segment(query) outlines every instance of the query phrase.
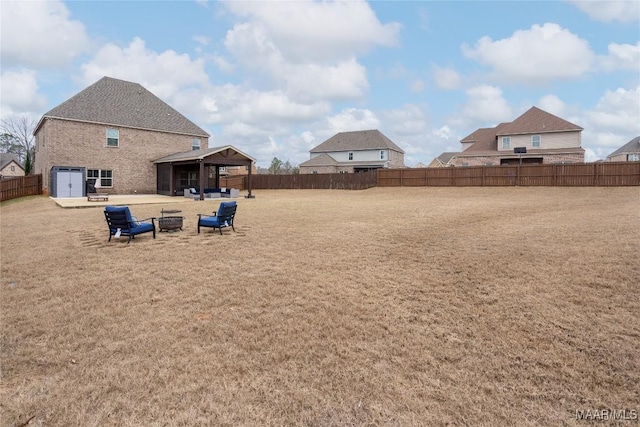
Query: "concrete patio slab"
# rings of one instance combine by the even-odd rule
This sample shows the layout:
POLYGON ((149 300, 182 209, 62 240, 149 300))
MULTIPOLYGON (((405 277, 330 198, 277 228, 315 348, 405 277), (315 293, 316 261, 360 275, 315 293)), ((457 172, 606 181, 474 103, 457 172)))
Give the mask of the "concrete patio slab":
POLYGON ((57 205, 63 208, 79 208, 98 207, 110 205, 113 206, 151 204, 186 203, 193 202, 193 200, 182 197, 175 197, 153 194, 135 194, 133 195, 109 195, 109 201, 88 201, 86 197, 66 198, 56 198, 50 197, 57 205))

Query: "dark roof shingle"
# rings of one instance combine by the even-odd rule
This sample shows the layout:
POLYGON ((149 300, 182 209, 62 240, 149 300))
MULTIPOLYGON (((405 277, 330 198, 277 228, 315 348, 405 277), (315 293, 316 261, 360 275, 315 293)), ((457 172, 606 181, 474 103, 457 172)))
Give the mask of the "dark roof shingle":
POLYGON ((309 152, 314 153, 344 151, 353 151, 373 149, 391 149, 404 154, 404 151, 378 130, 366 130, 362 131, 356 131, 342 132, 338 133, 314 148, 309 152))
POLYGON ((540 109, 534 106, 528 110, 511 123, 506 123, 495 135, 511 135, 541 133, 568 131, 582 131, 583 128, 540 109))
POLYGON ((209 134, 159 98, 139 84, 108 77, 104 77, 43 115, 43 118, 56 118, 151 130, 205 137, 209 137, 209 134))
POLYGON ((612 157, 620 154, 629 153, 636 153, 640 152, 640 136, 633 139, 624 145, 613 152, 607 157, 612 157))

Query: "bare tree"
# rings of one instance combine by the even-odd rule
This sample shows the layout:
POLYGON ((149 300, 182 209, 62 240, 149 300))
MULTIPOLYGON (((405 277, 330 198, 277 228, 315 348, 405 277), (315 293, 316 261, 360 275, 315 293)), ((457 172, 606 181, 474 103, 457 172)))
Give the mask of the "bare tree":
POLYGON ((33 132, 37 123, 23 115, 21 116, 13 116, 6 119, 2 119, 0 129, 1 133, 0 140, 0 148, 3 152, 7 152, 17 154, 20 160, 25 166, 25 173, 29 175, 34 159, 34 139, 33 132), (29 170, 26 170, 26 166, 29 166, 29 170))

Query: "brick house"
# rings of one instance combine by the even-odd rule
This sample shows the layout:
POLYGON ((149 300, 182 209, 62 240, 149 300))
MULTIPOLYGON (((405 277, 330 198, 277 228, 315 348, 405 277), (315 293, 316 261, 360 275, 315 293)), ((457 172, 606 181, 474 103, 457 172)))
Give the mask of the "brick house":
POLYGON ((360 131, 342 132, 337 134, 310 150, 310 160, 304 162, 299 165, 300 174, 327 173, 350 173, 382 168, 404 168, 404 151, 378 130, 360 131))
POLYGON ((8 178, 21 176, 25 176, 25 171, 23 167, 20 163, 18 156, 14 154, 10 153, 0 153, 0 178, 8 178))
POLYGON ((480 128, 461 140, 462 151, 453 153, 444 153, 431 163, 431 167, 498 165, 522 163, 527 164, 572 163, 583 163, 585 150, 581 146, 581 133, 583 128, 542 110, 536 107, 532 107, 511 123, 502 123, 492 128, 480 128))
POLYGON ((35 129, 35 150, 34 173, 42 174, 43 190, 53 195, 60 189, 67 193, 67 187, 73 187, 70 194, 59 194, 58 196, 82 197, 86 191, 85 185, 99 179, 102 192, 114 194, 148 193, 154 195, 157 191, 157 174, 155 160, 175 153, 207 148, 209 134, 139 84, 107 77, 103 78, 43 115, 35 129), (78 175, 67 184, 65 180, 70 175, 78 175))
POLYGON ((640 161, 640 135, 616 150, 608 156, 607 155, 606 161, 613 162, 640 161))

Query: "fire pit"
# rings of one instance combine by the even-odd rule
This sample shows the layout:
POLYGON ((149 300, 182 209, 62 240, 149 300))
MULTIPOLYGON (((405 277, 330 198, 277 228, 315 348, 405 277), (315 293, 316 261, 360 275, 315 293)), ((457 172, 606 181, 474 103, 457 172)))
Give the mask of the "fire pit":
POLYGON ((180 210, 163 210, 161 211, 162 215, 158 220, 158 225, 159 231, 169 231, 182 230, 184 216, 165 216, 165 214, 173 214, 180 213, 180 210))

